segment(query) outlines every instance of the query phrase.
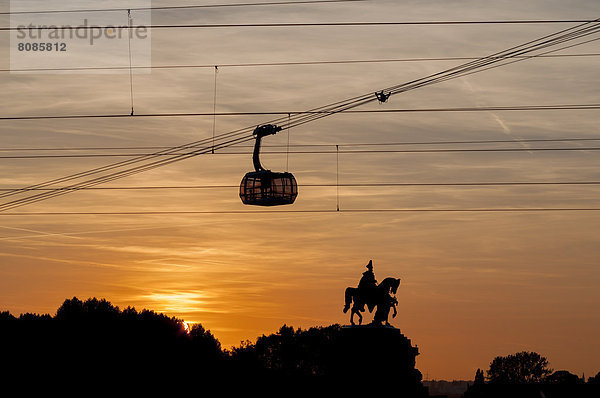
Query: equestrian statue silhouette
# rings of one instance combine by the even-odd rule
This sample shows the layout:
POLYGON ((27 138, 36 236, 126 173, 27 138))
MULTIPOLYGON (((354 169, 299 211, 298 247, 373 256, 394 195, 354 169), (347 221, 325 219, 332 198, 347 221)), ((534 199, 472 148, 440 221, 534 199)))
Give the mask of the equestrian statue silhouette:
POLYGON ((400 278, 386 278, 378 285, 373 271, 372 259, 366 266, 367 270, 363 274, 357 288, 351 287, 346 288, 345 293, 345 305, 342 312, 346 313, 350 308, 350 305, 353 303, 350 320, 351 324, 355 326, 354 317, 355 313, 359 318, 359 325, 362 324, 363 317, 361 313, 365 311, 365 304, 371 313, 377 307, 372 324, 380 326, 384 323, 389 326, 388 320, 390 309, 394 310, 393 318, 397 315, 396 305, 399 303, 394 296, 400 284, 400 278))

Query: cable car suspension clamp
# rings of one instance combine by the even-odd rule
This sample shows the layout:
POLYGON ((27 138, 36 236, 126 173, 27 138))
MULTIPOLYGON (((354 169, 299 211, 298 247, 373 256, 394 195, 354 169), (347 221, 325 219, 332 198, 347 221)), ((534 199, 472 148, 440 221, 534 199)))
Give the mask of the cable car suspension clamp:
POLYGON ((257 126, 253 133, 253 135, 257 136, 257 138, 261 138, 268 135, 273 135, 282 130, 282 128, 276 125, 270 124, 265 124, 267 125, 263 125, 257 126))

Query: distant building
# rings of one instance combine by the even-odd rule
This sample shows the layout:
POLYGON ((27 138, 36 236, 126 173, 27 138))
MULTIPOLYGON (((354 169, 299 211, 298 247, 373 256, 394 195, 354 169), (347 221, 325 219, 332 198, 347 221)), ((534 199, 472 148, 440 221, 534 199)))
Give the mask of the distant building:
POLYGON ((473 381, 455 380, 451 381, 439 380, 423 380, 423 385, 427 387, 429 391, 429 397, 433 397, 440 398, 444 397, 449 398, 458 398, 462 397, 467 390, 469 386, 473 384, 473 381))
POLYGON ((538 383, 534 384, 487 384, 476 386, 471 386, 465 394, 463 398, 542 398, 596 398, 600 397, 600 385, 586 384, 561 384, 538 383))

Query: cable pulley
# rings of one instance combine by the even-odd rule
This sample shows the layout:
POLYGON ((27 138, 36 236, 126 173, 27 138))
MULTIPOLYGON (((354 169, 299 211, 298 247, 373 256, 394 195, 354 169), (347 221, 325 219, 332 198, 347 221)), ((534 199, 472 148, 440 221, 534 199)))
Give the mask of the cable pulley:
POLYGON ((390 97, 391 93, 387 93, 386 95, 383 90, 379 92, 375 92, 375 94, 377 98, 380 103, 384 103, 387 102, 388 98, 390 97))

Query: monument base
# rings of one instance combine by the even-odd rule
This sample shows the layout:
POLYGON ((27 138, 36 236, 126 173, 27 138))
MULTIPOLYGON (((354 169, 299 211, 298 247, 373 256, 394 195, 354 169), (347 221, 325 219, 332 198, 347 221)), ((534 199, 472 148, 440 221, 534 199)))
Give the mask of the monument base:
POLYGON ((370 389, 378 394, 383 392, 403 397, 428 397, 427 389, 422 384, 422 373, 415 368, 417 355, 419 355, 418 348, 413 346, 410 339, 403 335, 399 329, 392 327, 365 326, 345 326, 341 328, 338 344, 339 365, 336 370, 336 378, 343 378, 353 380, 357 383, 367 383, 370 389))

